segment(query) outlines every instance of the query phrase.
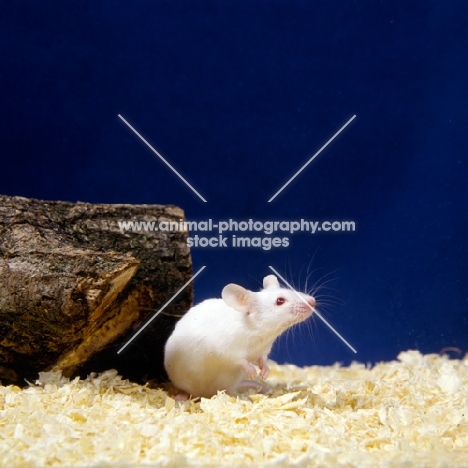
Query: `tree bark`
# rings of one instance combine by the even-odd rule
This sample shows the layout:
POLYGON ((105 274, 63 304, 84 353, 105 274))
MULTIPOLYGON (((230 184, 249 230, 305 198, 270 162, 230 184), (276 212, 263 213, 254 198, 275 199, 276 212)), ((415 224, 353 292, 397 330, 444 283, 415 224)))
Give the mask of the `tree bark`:
POLYGON ((0 196, 0 382, 24 385, 26 380, 34 380, 40 370, 60 369, 66 377, 115 367, 123 377, 142 382, 151 379, 164 379, 163 348, 177 318, 190 308, 192 301, 192 287, 191 283, 121 354, 116 353, 159 308, 169 300, 191 277, 191 260, 186 231, 120 231, 118 221, 177 222, 184 219, 184 212, 176 206, 146 205, 98 205, 85 203, 49 202, 17 197, 0 196))

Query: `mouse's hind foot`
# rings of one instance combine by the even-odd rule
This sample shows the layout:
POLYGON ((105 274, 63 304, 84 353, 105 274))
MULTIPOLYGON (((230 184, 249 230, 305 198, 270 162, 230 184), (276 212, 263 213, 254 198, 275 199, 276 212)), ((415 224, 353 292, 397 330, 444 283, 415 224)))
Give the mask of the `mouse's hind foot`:
POLYGON ((175 397, 175 401, 180 401, 178 402, 186 401, 189 399, 190 395, 187 393, 183 391, 180 391, 175 397))

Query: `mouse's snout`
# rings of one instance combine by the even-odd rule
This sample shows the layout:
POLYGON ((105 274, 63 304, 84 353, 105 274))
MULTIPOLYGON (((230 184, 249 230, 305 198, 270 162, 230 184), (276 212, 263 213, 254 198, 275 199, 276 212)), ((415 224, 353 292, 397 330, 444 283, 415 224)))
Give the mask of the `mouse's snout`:
POLYGON ((295 322, 297 322, 305 320, 313 314, 313 309, 315 309, 316 303, 315 298, 307 295, 303 294, 300 301, 297 301, 293 309, 295 318, 295 322))

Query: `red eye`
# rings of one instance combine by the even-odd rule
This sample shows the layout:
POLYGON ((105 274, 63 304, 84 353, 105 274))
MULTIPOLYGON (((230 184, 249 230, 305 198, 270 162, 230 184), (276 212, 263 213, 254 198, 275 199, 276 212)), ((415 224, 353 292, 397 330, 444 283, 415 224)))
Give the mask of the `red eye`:
POLYGON ((282 297, 278 297, 276 301, 276 305, 279 306, 283 305, 286 301, 286 299, 282 297))

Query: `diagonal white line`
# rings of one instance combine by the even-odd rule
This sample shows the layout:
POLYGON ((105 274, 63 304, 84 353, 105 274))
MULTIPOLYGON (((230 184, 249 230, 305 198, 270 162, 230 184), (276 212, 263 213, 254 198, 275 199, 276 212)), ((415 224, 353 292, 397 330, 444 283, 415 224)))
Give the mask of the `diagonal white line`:
POLYGON ((166 302, 159 311, 158 311, 138 330, 131 338, 116 354, 120 354, 139 334, 159 315, 178 295, 198 276, 207 266, 202 266, 198 272, 178 290, 171 298, 171 299, 166 302))
MULTIPOLYGON (((338 332, 320 313, 315 309, 313 309, 314 314, 315 314, 334 332, 348 347, 355 353, 357 353, 357 350, 338 332)), ((268 267, 294 292, 295 292, 300 299, 311 308, 312 308, 302 296, 300 296, 288 282, 271 266, 268 267)))
POLYGON ((314 159, 334 140, 356 117, 355 115, 350 119, 349 119, 347 123, 328 140, 307 162, 287 181, 268 201, 269 203, 280 194, 284 189, 288 185, 311 163, 313 159, 314 159))
POLYGON ((196 194, 203 202, 207 202, 207 200, 201 196, 199 192, 175 169, 158 151, 154 149, 144 137, 124 118, 118 113, 118 116, 137 136, 157 155, 176 175, 196 194))

